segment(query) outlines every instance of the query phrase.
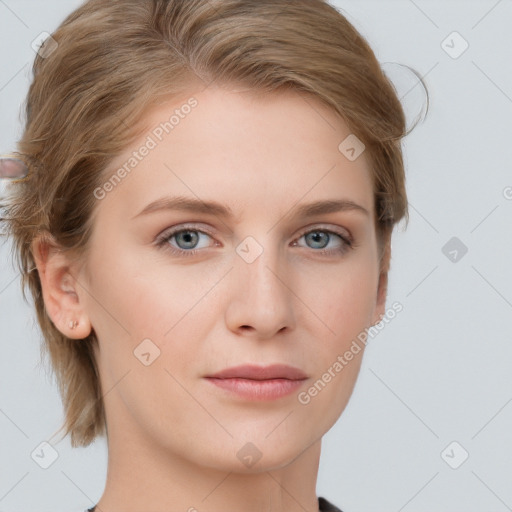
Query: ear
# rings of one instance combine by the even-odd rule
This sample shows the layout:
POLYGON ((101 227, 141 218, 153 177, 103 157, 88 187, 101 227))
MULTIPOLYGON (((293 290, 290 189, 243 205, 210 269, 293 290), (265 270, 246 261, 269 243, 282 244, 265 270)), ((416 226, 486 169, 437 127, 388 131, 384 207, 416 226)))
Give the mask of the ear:
POLYGON ((373 320, 373 324, 378 323, 385 314, 385 310, 388 284, 388 274, 390 265, 391 251, 391 233, 385 236, 383 252, 380 264, 380 274, 379 276, 377 293, 376 304, 373 320))
POLYGON ((76 270, 74 269, 76 262, 70 260, 63 250, 59 248, 51 234, 44 233, 33 240, 31 247, 41 283, 43 298, 46 310, 53 323, 60 332, 70 339, 84 339, 91 333, 91 324, 87 313, 77 291, 76 270), (76 321, 78 325, 74 328, 70 328, 70 322, 76 321))

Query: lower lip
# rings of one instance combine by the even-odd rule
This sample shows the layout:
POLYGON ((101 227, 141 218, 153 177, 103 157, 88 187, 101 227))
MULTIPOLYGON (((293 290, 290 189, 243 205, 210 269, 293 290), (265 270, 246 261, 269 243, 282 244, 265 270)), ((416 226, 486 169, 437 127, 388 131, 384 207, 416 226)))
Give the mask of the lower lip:
POLYGON ((274 400, 288 395, 294 392, 303 384, 304 380, 275 379, 263 380, 256 380, 237 378, 216 378, 210 377, 206 379, 216 386, 228 391, 248 400, 274 400))

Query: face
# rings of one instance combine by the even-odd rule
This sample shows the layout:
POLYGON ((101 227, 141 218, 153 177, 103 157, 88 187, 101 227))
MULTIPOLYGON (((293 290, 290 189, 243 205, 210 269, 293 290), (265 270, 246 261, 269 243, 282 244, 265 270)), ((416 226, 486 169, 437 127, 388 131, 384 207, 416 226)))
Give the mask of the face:
POLYGON ((255 468, 281 468, 314 443, 335 423, 349 400, 360 366, 362 350, 350 360, 343 357, 358 334, 378 320, 384 306, 379 297, 379 267, 370 172, 365 153, 350 162, 337 147, 351 132, 340 118, 315 100, 290 92, 260 96, 227 88, 212 88, 159 106, 147 114, 148 132, 114 161, 106 174, 110 177, 126 164, 122 178, 99 190, 88 262, 77 274, 81 324, 94 329, 99 341, 98 357, 110 436, 139 439, 154 448, 201 465, 233 471, 251 471, 239 462, 245 453, 262 455, 255 468), (260 368, 282 364, 296 369, 295 375, 282 368, 268 374, 249 374, 247 369, 232 372, 231 378, 210 378, 216 373, 244 364, 260 368), (162 127, 178 109, 180 113, 166 132, 162 127), (356 203, 357 207, 333 208, 333 202, 356 203), (316 202, 331 202, 329 207, 306 208, 316 202))

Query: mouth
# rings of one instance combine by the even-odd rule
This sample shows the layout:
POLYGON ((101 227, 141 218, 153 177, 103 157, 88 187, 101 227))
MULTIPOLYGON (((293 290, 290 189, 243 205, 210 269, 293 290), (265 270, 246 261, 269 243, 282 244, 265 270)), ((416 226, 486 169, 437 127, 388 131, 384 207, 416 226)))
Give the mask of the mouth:
POLYGON ((304 381, 309 377, 300 369, 286 365, 277 364, 263 367, 251 365, 245 365, 229 368, 205 377, 207 381, 231 395, 235 395, 245 400, 253 400, 257 401, 270 400, 275 400, 291 394, 303 385, 304 381))

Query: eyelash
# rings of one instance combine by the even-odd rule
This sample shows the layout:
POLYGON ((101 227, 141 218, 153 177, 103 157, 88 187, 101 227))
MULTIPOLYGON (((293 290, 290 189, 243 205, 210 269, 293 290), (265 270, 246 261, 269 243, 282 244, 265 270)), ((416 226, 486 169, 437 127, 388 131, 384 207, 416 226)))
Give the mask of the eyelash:
MULTIPOLYGON (((166 233, 158 238, 156 242, 157 247, 170 252, 174 255, 188 257, 195 256, 204 249, 197 249, 183 250, 175 248, 168 243, 172 238, 181 233, 186 232, 193 232, 205 234, 213 238, 212 234, 207 231, 199 229, 193 226, 181 226, 180 228, 166 233)), ((316 250, 312 249, 314 252, 323 256, 329 256, 337 254, 342 255, 352 249, 355 249, 357 246, 352 238, 332 230, 321 228, 315 228, 304 232, 297 238, 299 239, 309 234, 319 232, 334 235, 340 238, 344 245, 343 247, 335 249, 322 249, 316 250)))

